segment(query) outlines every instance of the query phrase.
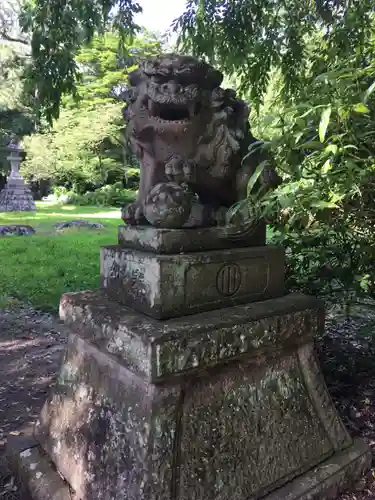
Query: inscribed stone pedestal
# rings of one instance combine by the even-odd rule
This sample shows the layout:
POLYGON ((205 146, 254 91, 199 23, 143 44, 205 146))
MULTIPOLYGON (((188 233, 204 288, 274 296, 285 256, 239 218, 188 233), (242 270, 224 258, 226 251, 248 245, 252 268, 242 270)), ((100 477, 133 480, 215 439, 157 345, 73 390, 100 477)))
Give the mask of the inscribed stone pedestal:
POLYGON ((129 306, 134 309, 160 319, 183 315, 253 301, 280 296, 284 290, 284 252, 280 247, 268 246, 194 252, 167 255, 128 249, 118 245, 102 247, 101 252, 101 286, 118 302, 129 306))
MULTIPOLYGON (((30 482, 48 457, 75 494, 74 499, 165 500, 247 499, 252 498, 281 499, 288 494, 290 499, 330 499, 367 468, 370 458, 368 448, 360 441, 352 441, 333 406, 314 353, 313 338, 323 327, 323 310, 320 301, 299 295, 295 295, 162 321, 149 318, 129 309, 118 307, 101 291, 64 295, 59 314, 72 331, 56 384, 42 411, 35 428, 35 444, 27 449, 33 458, 34 469, 25 474, 30 482), (316 490, 315 496, 309 496, 312 485, 316 490)), ((25 473, 27 457, 16 457, 19 469, 25 473)))

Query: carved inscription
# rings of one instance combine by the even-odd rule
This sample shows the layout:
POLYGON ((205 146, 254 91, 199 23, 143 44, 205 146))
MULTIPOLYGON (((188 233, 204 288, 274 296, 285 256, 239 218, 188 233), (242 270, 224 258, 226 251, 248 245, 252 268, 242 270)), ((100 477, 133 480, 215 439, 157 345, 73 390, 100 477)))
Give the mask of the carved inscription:
POLYGON ((240 268, 237 264, 233 263, 231 264, 226 264, 219 270, 216 281, 217 290, 218 290, 220 294, 227 296, 231 296, 235 294, 239 289, 241 285, 241 272, 240 268))
POLYGON ((263 257, 257 258, 249 258, 227 263, 223 266, 222 262, 216 262, 192 263, 186 270, 184 289, 185 289, 185 303, 188 305, 197 305, 202 303, 202 299, 206 303, 217 303, 224 299, 224 297, 230 297, 236 295, 236 298, 243 297, 253 297, 260 296, 266 292, 269 284, 269 262, 263 257))

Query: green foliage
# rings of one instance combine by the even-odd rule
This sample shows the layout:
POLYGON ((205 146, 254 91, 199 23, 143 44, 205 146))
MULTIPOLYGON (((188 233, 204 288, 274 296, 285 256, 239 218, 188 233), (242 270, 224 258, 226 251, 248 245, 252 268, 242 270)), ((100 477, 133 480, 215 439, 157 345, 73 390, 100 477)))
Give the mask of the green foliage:
MULTIPOLYGON (((118 34, 108 31, 101 36, 95 36, 89 44, 82 47, 75 59, 78 67, 81 73, 80 81, 77 86, 77 90, 81 104, 91 106, 110 100, 112 89, 125 84, 127 75, 131 71, 137 68, 140 61, 149 56, 157 54, 161 51, 161 44, 159 39, 155 37, 152 33, 142 32, 135 38, 127 38, 122 41, 121 49, 119 49, 120 39, 118 34)), ((74 108, 75 102, 71 99, 68 100, 74 108)))
POLYGON ((114 147, 118 146, 121 125, 121 105, 107 102, 99 106, 90 108, 66 109, 50 131, 44 133, 32 135, 24 141, 28 156, 23 166, 23 171, 26 176, 35 179, 51 179, 54 183, 65 184, 71 187, 75 186, 78 192, 85 190, 88 184, 97 185, 105 184, 109 176, 123 171, 122 163, 111 157, 114 147))
POLYGON ((121 87, 126 80, 127 73, 137 67, 139 60, 149 55, 158 53, 160 49, 160 42, 147 33, 128 43, 120 55, 118 51, 119 36, 109 32, 101 36, 97 36, 77 54, 76 61, 82 72, 81 82, 78 88, 80 98, 79 102, 71 97, 64 98, 64 105, 59 119, 55 121, 54 126, 31 136, 24 142, 28 157, 23 166, 24 175, 35 180, 50 179, 53 183, 64 186, 78 194, 127 178, 129 169, 139 165, 129 152, 124 134, 124 125, 122 111, 123 104, 111 97, 112 90, 121 87))
POLYGON ((115 206, 120 207, 127 203, 132 202, 135 198, 135 191, 123 187, 122 183, 119 182, 111 185, 106 185, 93 191, 89 191, 83 194, 78 194, 75 192, 62 187, 58 187, 54 189, 54 194, 56 198, 64 200, 64 203, 72 204, 78 206, 115 206))
POLYGON ((6 159, 7 154, 1 148, 9 143, 11 136, 15 134, 20 137, 31 133, 34 129, 34 118, 31 110, 22 99, 23 87, 22 88, 21 73, 26 63, 25 56, 22 51, 8 43, 0 43, 0 173, 1 172, 7 172, 9 165, 6 159))
POLYGON ((133 34, 135 29, 134 14, 140 11, 139 5, 131 0, 121 0, 119 12, 113 17, 113 8, 118 2, 114 0, 27 0, 20 21, 24 30, 32 33, 31 42, 32 62, 26 74, 28 88, 33 92, 36 90, 38 95, 38 112, 51 123, 53 118, 57 118, 59 114, 59 108, 64 94, 77 95, 76 82, 80 75, 76 56, 82 44, 92 40, 98 29, 102 32, 111 24, 117 27, 124 38, 133 34))
POLYGON ((185 13, 175 22, 175 29, 180 33, 179 42, 184 50, 197 55, 204 55, 212 62, 217 64, 228 76, 235 76, 240 85, 240 90, 248 94, 252 103, 259 107, 270 82, 271 71, 278 67, 283 83, 285 96, 294 97, 304 88, 308 75, 305 69, 317 64, 317 58, 315 38, 320 38, 324 45, 320 44, 321 55, 319 64, 335 61, 346 56, 349 50, 358 50, 358 58, 363 57, 360 51, 366 44, 369 27, 373 19, 373 0, 354 0, 350 2, 343 0, 328 1, 294 0, 237 0, 229 2, 225 0, 188 0, 185 13))
MULTIPOLYGON (((251 100, 258 108, 270 82, 271 70, 278 68, 282 77, 286 95, 290 97, 305 86, 305 69, 316 63, 315 44, 311 41, 316 37, 320 37, 328 49, 320 58, 320 65, 327 54, 331 60, 345 57, 350 47, 356 47, 358 58, 362 57, 361 49, 365 46, 368 30, 373 18, 373 0, 281 0, 233 0, 188 0, 184 14, 173 25, 178 34, 180 45, 184 51, 206 57, 230 76, 236 75, 242 90, 250 93, 251 100)), ((78 95, 77 81, 79 74, 78 62, 75 57, 83 44, 92 40, 98 29, 101 33, 110 26, 118 30, 125 45, 137 30, 133 16, 142 10, 136 0, 86 0, 28 0, 21 16, 21 24, 24 30, 31 33, 32 63, 27 76, 28 86, 38 92, 39 111, 50 121, 58 116, 63 94, 78 95)))
POLYGON ((347 60, 332 67, 331 71, 313 78, 303 92, 299 103, 283 109, 281 113, 264 116, 264 127, 270 126, 274 135, 267 144, 271 149, 284 178, 284 184, 273 193, 257 199, 258 207, 263 216, 273 221, 274 234, 273 240, 284 245, 288 253, 288 284, 290 288, 316 294, 358 295, 375 293, 375 274, 373 268, 375 256, 375 205, 373 195, 375 184, 375 104, 374 94, 375 68, 374 63, 362 68, 346 67, 347 60))

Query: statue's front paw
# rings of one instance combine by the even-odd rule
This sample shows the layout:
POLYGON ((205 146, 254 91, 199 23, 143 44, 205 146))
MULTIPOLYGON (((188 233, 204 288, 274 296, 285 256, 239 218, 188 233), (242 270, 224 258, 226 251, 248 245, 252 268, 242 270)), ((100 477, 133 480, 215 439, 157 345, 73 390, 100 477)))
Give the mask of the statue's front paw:
POLYGON ((141 225, 148 224, 144 216, 143 209, 142 205, 137 201, 127 205, 122 208, 121 215, 124 222, 130 225, 141 225))
POLYGON ((195 165, 194 161, 182 158, 178 156, 174 156, 166 163, 165 168, 165 174, 169 180, 178 184, 194 182, 195 176, 195 165))

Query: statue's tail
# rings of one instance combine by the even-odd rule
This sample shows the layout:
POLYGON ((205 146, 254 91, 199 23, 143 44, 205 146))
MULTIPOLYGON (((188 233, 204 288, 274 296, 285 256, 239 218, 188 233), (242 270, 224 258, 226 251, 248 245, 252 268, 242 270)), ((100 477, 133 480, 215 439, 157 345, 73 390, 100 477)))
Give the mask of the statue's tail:
POLYGON ((255 234, 259 226, 261 219, 255 206, 250 203, 249 200, 244 200, 233 207, 229 209, 226 215, 226 224, 222 228, 222 238, 232 241, 240 241, 248 238, 255 234))
POLYGON ((247 239, 257 232, 256 231, 259 227, 259 221, 250 221, 240 226, 234 225, 229 225, 222 227, 222 235, 223 239, 226 239, 230 241, 239 241, 247 239))

